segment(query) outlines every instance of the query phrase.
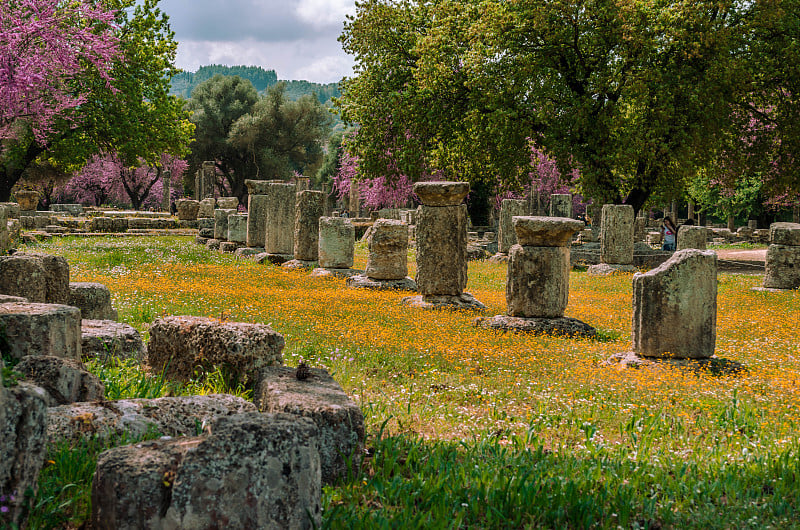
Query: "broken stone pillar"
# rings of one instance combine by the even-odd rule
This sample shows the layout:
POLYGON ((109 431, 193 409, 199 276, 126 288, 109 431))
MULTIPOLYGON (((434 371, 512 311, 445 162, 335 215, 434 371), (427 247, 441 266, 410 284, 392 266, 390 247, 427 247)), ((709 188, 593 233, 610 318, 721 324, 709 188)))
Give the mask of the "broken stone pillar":
POLYGON ((417 264, 416 281, 420 296, 404 298, 402 303, 415 307, 429 308, 444 307, 455 309, 483 310, 485 306, 469 294, 464 292, 467 284, 467 229, 468 221, 466 205, 462 203, 469 191, 469 184, 465 182, 422 182, 414 184, 414 191, 422 203, 418 211, 416 230, 417 264))
POLYGON ((602 206, 601 221, 601 232, 600 236, 601 248, 601 263, 610 265, 613 270, 633 271, 634 233, 634 211, 631 205, 622 205, 606 204, 602 206))
POLYGON ((517 243, 516 235, 512 221, 512 217, 526 215, 528 206, 526 200, 504 199, 501 204, 498 243, 498 253, 503 254, 507 254, 513 245, 517 243))
POLYGON ((770 241, 766 257, 766 268, 763 287, 767 289, 795 289, 800 287, 800 224, 790 223, 773 223, 770 227, 769 235, 770 241))
POLYGON ((214 211, 215 226, 214 224, 214 238, 223 241, 227 240, 228 234, 228 216, 238 213, 236 209, 223 209, 217 208, 214 211))
POLYGON ((758 221, 755 219, 751 219, 749 220, 748 221, 748 228, 754 230, 758 229, 758 221))
POLYGON ((202 165, 202 171, 201 175, 202 181, 202 190, 203 194, 201 198, 205 198, 214 197, 216 181, 216 167, 214 161, 204 161, 202 165))
POLYGON ((647 231, 647 227, 648 219, 645 217, 636 217, 634 224, 634 242, 641 242, 645 240, 647 231))
POLYGON ((216 208, 225 209, 238 209, 239 201, 237 197, 220 197, 216 199, 216 208))
POLYGON ((705 250, 706 248, 707 234, 707 229, 701 226, 683 225, 678 229, 676 250, 694 249, 705 250))
POLYGON ((550 216, 553 217, 572 218, 572 194, 551 194, 550 199, 550 216))
POLYGON ((296 188, 294 184, 281 181, 272 181, 267 184, 266 191, 267 201, 265 219, 265 239, 264 248, 270 262, 280 264, 292 259, 294 248, 294 233, 296 194, 296 188))
POLYGON ((594 329, 579 320, 564 317, 569 292, 570 246, 572 236, 583 227, 583 223, 569 218, 516 216, 512 219, 519 243, 510 248, 506 289, 507 315, 500 315, 490 319, 478 319, 477 324, 482 327, 491 329, 524 331, 574 336, 592 336, 596 333, 594 329))
POLYGON ((171 197, 171 171, 168 169, 164 169, 162 172, 162 193, 161 210, 168 212, 170 211, 171 197))
MULTIPOLYGON (((195 200, 187 199, 179 199, 176 204, 177 208, 178 219, 181 220, 192 221, 197 220, 198 214, 200 207, 200 202, 195 200)), ((170 209, 168 205, 167 210, 170 209)))
POLYGON ((243 246, 246 242, 248 214, 241 214, 235 213, 228 216, 228 231, 227 240, 230 242, 236 243, 243 246))
POLYGON ((39 199, 39 193, 35 191, 25 190, 20 190, 15 193, 16 201, 19 205, 20 210, 24 212, 31 212, 36 210, 39 199))
POLYGON ((325 276, 348 277, 364 271, 352 269, 354 261, 355 230, 349 218, 335 217, 321 217, 319 221, 319 239, 318 248, 319 268, 312 270, 312 276, 325 276))
POLYGON ((359 216, 360 212, 360 183, 356 181, 351 181, 349 197, 349 204, 348 208, 350 217, 354 218, 359 216))
POLYGON ((263 248, 265 243, 266 231, 266 219, 267 199, 266 192, 268 181, 246 179, 245 184, 248 189, 248 215, 247 238, 246 243, 248 247, 263 248))
POLYGON ((324 192, 307 190, 300 190, 296 195, 295 211, 293 260, 284 263, 282 267, 291 268, 309 268, 318 258, 319 236, 319 219, 324 215, 324 192))
POLYGON ((216 207, 216 199, 212 198, 206 198, 199 201, 199 207, 197 213, 197 219, 203 219, 207 218, 214 219, 214 210, 216 207))
POLYGON ((8 228, 8 209, 4 206, 0 204, 0 255, 4 254, 11 246, 11 241, 10 234, 8 228))
POLYGON ((416 284, 411 278, 407 277, 408 269, 408 225, 399 220, 389 219, 378 219, 372 226, 369 241, 369 252, 364 274, 348 278, 347 285, 355 288, 384 289, 397 289, 416 290, 416 284))
POLYGON ((660 266, 646 273, 636 273, 633 278, 633 303, 632 336, 634 353, 644 357, 684 359, 699 359, 711 357, 715 348, 717 301, 717 257, 714 251, 688 249, 677 252, 660 266))
POLYGON ((306 190, 310 190, 310 177, 298 177, 295 179, 296 185, 296 189, 298 192, 306 190))

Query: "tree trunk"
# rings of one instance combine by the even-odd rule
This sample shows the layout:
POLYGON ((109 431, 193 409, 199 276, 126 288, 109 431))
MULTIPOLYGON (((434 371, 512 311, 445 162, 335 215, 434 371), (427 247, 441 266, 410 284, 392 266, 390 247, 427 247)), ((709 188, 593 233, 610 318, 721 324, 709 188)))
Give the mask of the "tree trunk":
MULTIPOLYGON (((12 160, 9 160, 9 153, 4 154, 5 160, 0 168, 3 170, 0 174, 0 202, 8 202, 10 199, 11 191, 16 183, 21 179, 24 172, 36 159, 39 155, 45 151, 45 147, 41 146, 35 142, 31 142, 27 146, 19 158, 14 162, 15 155, 11 153, 12 160)), ((11 149, 9 146, 0 146, 0 147, 11 149)))

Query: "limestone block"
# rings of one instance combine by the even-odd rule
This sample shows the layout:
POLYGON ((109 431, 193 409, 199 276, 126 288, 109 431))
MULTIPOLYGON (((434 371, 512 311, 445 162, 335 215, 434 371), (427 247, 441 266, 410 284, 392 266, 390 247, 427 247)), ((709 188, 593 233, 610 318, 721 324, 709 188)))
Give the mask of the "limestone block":
POLYGON ((111 304, 111 297, 109 289, 103 284, 90 282, 70 282, 69 287, 70 294, 67 304, 81 309, 81 319, 104 320, 116 320, 117 316, 117 312, 113 308, 111 304))
POLYGON ((518 242, 512 220, 513 216, 525 216, 527 213, 528 202, 526 200, 504 199, 501 204, 499 224, 498 253, 507 254, 512 246, 518 242))
POLYGON ((191 378, 196 369, 211 370, 216 366, 224 366, 241 379, 254 376, 258 370, 270 365, 282 363, 282 351, 285 344, 284 337, 265 324, 237 322, 226 322, 204 317, 182 316, 172 316, 156 319, 151 326, 147 354, 148 364, 160 373, 164 369, 169 377, 184 380, 191 378))
POLYGON ((234 209, 218 209, 220 208, 214 210, 214 217, 215 221, 214 232, 214 238, 222 241, 227 240, 228 234, 228 217, 238 212, 234 209))
POLYGON ((64 305, 18 302, 0 304, 0 328, 4 329, 9 349, 8 353, 12 359, 18 359, 30 355, 49 355, 80 360, 81 355, 80 312, 78 308, 64 305))
POLYGON ((26 298, 8 295, 0 294, 0 304, 14 302, 29 302, 26 298))
POLYGON ((227 241, 221 241, 219 247, 219 251, 223 253, 233 253, 239 248, 240 244, 235 242, 227 241))
MULTIPOLYGON (((22 382, 15 386, 7 388, 0 384, 0 495, 6 496, 3 505, 8 508, 8 512, 0 512, 0 528, 14 528, 11 523, 20 524, 23 529, 27 513, 23 506, 25 499, 24 493, 30 488, 35 490, 40 470, 45 460, 47 446, 45 432, 47 421, 47 408, 40 388, 22 382)), ((0 370, 4 364, 0 359, 0 370)))
POLYGON ((18 203, 14 202, 0 202, 0 206, 4 206, 6 209, 8 218, 13 219, 19 219, 20 215, 20 207, 18 203))
POLYGON ((253 195, 263 195, 267 193, 268 185, 276 181, 266 180, 262 180, 246 179, 245 184, 248 189, 248 194, 253 195))
POLYGON ((199 206, 197 214, 197 219, 204 218, 214 218, 214 210, 216 206, 216 200, 212 197, 208 197, 210 198, 205 198, 199 201, 199 206))
POLYGON ((75 216, 79 216, 83 214, 83 206, 80 204, 51 204, 48 209, 52 212, 65 213, 69 215, 75 216))
MULTIPOLYGON (((364 274, 357 274, 346 277, 346 286, 354 288, 360 288, 374 290, 400 290, 417 291, 416 283, 409 276, 399 279, 377 279, 369 277, 364 274)), ((319 276, 320 274, 315 275, 312 271, 312 276, 319 276)), ((320 271, 325 269, 314 269, 320 271)), ((349 272, 354 269, 348 269, 349 272)))
POLYGON ((526 216, 515 216, 513 220, 513 227, 516 232, 516 240, 523 246, 546 247, 560 247, 569 246, 573 235, 583 228, 583 223, 577 220, 560 217, 526 216))
POLYGON ((291 256, 294 250, 294 228, 295 220, 296 188, 294 184, 281 182, 271 182, 267 188, 266 231, 264 246, 266 252, 270 254, 279 254, 291 256))
POLYGON ((610 264, 633 264, 634 239, 633 235, 634 225, 634 211, 631 205, 619 205, 607 204, 602 206, 601 243, 601 261, 610 264))
POLYGON ((365 435, 363 415, 358 405, 350 399, 340 386, 325 370, 311 368, 307 379, 297 380, 296 369, 282 366, 273 366, 262 371, 254 393, 254 402, 260 411, 273 413, 284 412, 313 419, 319 430, 319 447, 323 484, 333 484, 337 479, 346 477, 348 472, 348 461, 352 463, 352 472, 358 472, 363 452, 365 435))
POLYGON ((634 242, 640 242, 645 241, 646 237, 647 229, 648 218, 644 217, 636 217, 634 221, 634 242))
POLYGON ((320 267, 332 269, 345 269, 353 266, 354 260, 355 229, 348 218, 334 217, 320 217, 319 222, 319 234, 318 255, 320 267))
POLYGON ((46 403, 48 407, 62 405, 70 403, 102 400, 104 396, 104 387, 98 376, 87 371, 82 362, 78 360, 51 356, 26 356, 15 366, 15 370, 23 374, 24 380, 46 390, 46 403))
POLYGON ((417 254, 416 259, 417 263, 416 282, 421 295, 459 295, 465 289, 467 282, 467 226, 468 222, 466 204, 457 206, 433 207, 423 205, 419 209, 417 219, 417 254))
POLYGON ((216 199, 216 209, 238 209, 239 201, 237 197, 220 197, 216 199))
POLYGON ((242 259, 245 258, 251 258, 259 254, 264 253, 264 249, 256 247, 243 247, 237 249, 234 253, 235 257, 242 259))
POLYGON ((800 246, 794 246, 771 244, 767 250, 765 269, 765 274, 763 286, 766 288, 779 289, 795 289, 800 287, 800 246))
POLYGON ((568 247, 539 247, 514 245, 509 254, 507 281, 506 287, 507 315, 519 317, 540 317, 555 318, 563 316, 568 302, 570 257, 568 247))
POLYGON ((670 259, 651 271, 635 274, 633 278, 633 316, 632 335, 634 352, 644 357, 678 358, 707 358, 712 356, 715 348, 717 301, 717 258, 714 251, 687 249, 676 252, 670 259))
POLYGON ((706 250, 707 228, 700 226, 684 225, 679 228, 677 236, 677 250, 693 249, 706 250))
MULTIPOLYGON (((5 259, 30 257, 39 261, 44 271, 45 287, 45 302, 55 304, 66 304, 69 299, 69 265, 64 257, 44 253, 34 252, 19 252, 11 256, 6 257, 5 259)), ((2 263, 0 264, 0 277, 3 273, 2 263)), ((26 297, 33 301, 35 300, 30 297, 26 297)), ((26 296, 21 294, 19 296, 26 296)))
POLYGON ((51 444, 63 440, 73 441, 89 437, 104 441, 125 435, 131 438, 141 437, 149 432, 156 432, 169 436, 193 436, 206 429, 218 418, 257 410, 254 404, 242 398, 226 394, 210 394, 193 396, 168 397, 153 399, 133 399, 103 402, 79 402, 50 408, 47 423, 47 439, 51 444))
POLYGON ((100 455, 92 488, 92 528, 124 530, 147 528, 204 529, 219 528, 302 529, 316 527, 321 524, 321 487, 318 446, 318 430, 311 420, 290 415, 249 413, 219 419, 211 425, 211 432, 201 437, 147 442, 112 449, 100 455))
POLYGON ((413 191, 419 198, 423 205, 430 206, 456 206, 461 204, 469 192, 470 188, 468 182, 441 182, 419 182, 414 184, 413 191))
POLYGON ((550 194, 550 216, 553 217, 572 218, 572 194, 550 194))
MULTIPOLYGON (((267 196, 262 194, 254 194, 251 192, 248 198, 248 211, 247 234, 246 243, 248 247, 256 247, 263 248, 265 243, 266 233, 266 220, 267 196)), ((245 182, 262 182, 260 181, 248 181, 245 182)))
POLYGON ((317 261, 318 257, 319 233, 319 220, 324 214, 325 197, 322 191, 303 190, 296 194, 293 253, 296 260, 317 261))
POLYGON ((408 226, 400 221, 391 219, 379 219, 374 223, 372 228, 373 232, 369 241, 369 253, 364 275, 370 278, 391 280, 404 279, 408 273, 408 226))
POLYGON ((780 222, 781 223, 771 223, 769 231, 769 239, 771 244, 789 246, 800 246, 800 224, 780 222))
POLYGON ((35 211, 37 207, 39 199, 39 193, 35 191, 20 190, 15 193, 16 201, 19 205, 21 211, 35 211))
POLYGON ((195 220, 197 219, 200 206, 200 202, 195 200, 187 199, 179 199, 176 204, 177 208, 178 220, 195 220))
POLYGON ((228 233, 227 237, 228 241, 242 245, 246 243, 247 229, 247 224, 248 214, 233 214, 228 217, 228 233))
POLYGON ((81 324, 81 355, 84 360, 94 358, 106 359, 110 357, 122 359, 132 358, 139 360, 143 360, 144 348, 140 334, 136 329, 129 325, 109 320, 100 320, 82 319, 81 324))

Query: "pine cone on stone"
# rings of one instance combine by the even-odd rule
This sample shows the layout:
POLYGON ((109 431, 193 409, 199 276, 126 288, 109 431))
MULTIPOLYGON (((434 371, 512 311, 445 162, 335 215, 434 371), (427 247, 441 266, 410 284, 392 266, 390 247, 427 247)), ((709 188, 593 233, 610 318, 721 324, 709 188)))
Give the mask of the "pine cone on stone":
POLYGON ((302 361, 298 364, 295 375, 297 379, 302 381, 307 379, 311 374, 309 367, 302 361))

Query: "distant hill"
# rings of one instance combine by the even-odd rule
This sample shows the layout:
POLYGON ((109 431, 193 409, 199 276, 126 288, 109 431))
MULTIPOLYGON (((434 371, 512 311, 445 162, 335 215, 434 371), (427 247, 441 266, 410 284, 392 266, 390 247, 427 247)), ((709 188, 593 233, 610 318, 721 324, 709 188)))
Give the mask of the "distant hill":
MULTIPOLYGON (((194 87, 218 74, 223 75, 238 76, 244 79, 248 79, 260 93, 278 82, 277 73, 273 70, 268 70, 255 66, 235 66, 211 65, 201 67, 195 72, 183 72, 171 78, 171 93, 188 99, 194 87)), ((323 84, 304 81, 286 81, 286 96, 295 101, 306 94, 316 94, 320 102, 324 104, 330 104, 331 98, 340 96, 338 83, 331 83, 323 84)))

